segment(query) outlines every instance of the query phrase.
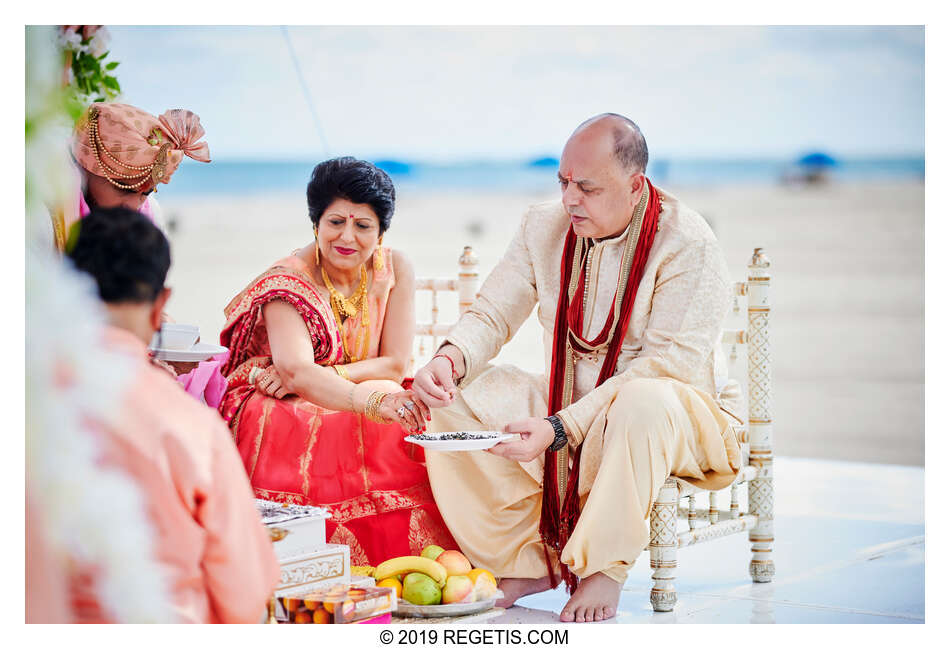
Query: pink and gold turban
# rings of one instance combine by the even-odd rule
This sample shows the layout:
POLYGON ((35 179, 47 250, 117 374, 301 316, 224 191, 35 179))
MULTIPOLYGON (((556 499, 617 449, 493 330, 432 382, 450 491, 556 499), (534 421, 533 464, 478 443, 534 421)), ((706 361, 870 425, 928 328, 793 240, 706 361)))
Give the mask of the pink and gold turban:
POLYGON ((134 106, 115 103, 94 103, 79 123, 73 136, 72 151, 75 159, 86 171, 107 179, 113 186, 130 191, 145 192, 161 183, 168 183, 185 155, 202 162, 210 162, 208 144, 200 140, 205 132, 197 115, 190 111, 182 109, 168 110, 158 118, 134 106))

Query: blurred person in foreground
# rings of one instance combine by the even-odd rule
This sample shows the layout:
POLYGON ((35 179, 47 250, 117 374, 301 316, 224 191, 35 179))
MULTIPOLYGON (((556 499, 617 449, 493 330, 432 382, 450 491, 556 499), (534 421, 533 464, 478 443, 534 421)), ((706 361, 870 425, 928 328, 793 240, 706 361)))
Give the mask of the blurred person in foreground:
POLYGON ((312 241, 275 263, 232 299, 225 309, 226 322, 219 341, 232 352, 224 371, 229 385, 219 409, 230 426, 256 495, 269 500, 326 507, 331 514, 326 533, 332 543, 349 544, 353 564, 376 565, 397 555, 418 554, 429 544, 456 549, 433 499, 421 451, 404 441, 405 433, 425 430, 429 408, 401 385, 409 365, 415 324, 413 268, 407 256, 381 244, 395 211, 395 192, 390 176, 369 162, 343 156, 315 166, 306 192, 312 241))
POLYGON ((436 355, 416 375, 413 389, 432 409, 432 431, 491 429, 521 434, 483 453, 425 453, 433 493, 448 526, 467 557, 502 577, 500 606, 511 606, 520 596, 553 588, 563 578, 571 595, 560 616, 561 621, 597 621, 614 617, 627 572, 649 543, 648 515, 660 488, 671 474, 707 489, 721 489, 732 482, 740 466, 739 446, 727 411, 735 412, 738 383, 726 382, 717 342, 728 307, 730 281, 721 249, 703 217, 646 179, 647 145, 638 127, 624 116, 603 113, 582 123, 566 142, 558 169, 562 199, 529 207, 505 255, 486 280, 473 306, 462 315, 436 355), (515 367, 488 365, 538 304, 548 365, 546 375, 531 375, 515 367))
MULTIPOLYGON (((106 346, 125 353, 137 371, 124 396, 118 424, 99 427, 105 462, 123 468, 144 492, 148 516, 154 525, 157 559, 165 570, 181 622, 257 623, 278 580, 279 571, 269 535, 260 520, 243 467, 226 428, 216 413, 189 397, 167 373, 148 364, 145 347, 160 325, 162 309, 171 292, 163 286, 170 262, 169 245, 162 232, 145 216, 128 208, 95 209, 72 228, 68 255, 78 270, 90 274, 96 282, 110 322, 105 333, 106 346)), ((74 611, 81 621, 101 621, 101 609, 85 590, 96 575, 94 566, 74 578, 74 611)))
POLYGON ((205 132, 197 115, 185 109, 168 110, 158 117, 131 105, 101 102, 92 104, 76 125, 70 144, 70 150, 78 172, 76 193, 74 201, 53 211, 52 216, 55 243, 61 251, 65 248, 67 234, 75 222, 87 215, 92 208, 123 207, 139 211, 162 228, 160 210, 152 195, 161 183, 168 184, 185 156, 203 162, 210 162, 209 146, 201 140, 205 132))

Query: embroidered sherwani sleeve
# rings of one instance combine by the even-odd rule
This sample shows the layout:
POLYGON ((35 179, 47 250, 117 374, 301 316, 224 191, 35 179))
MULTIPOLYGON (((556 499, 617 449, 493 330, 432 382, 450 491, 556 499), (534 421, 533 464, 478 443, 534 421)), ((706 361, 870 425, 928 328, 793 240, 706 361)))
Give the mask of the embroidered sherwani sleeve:
POLYGON ((597 416, 613 402, 621 386, 632 379, 669 377, 688 384, 699 384, 707 359, 713 354, 728 307, 729 291, 728 273, 723 254, 714 241, 703 240, 684 246, 659 266, 654 285, 650 316, 642 338, 642 349, 623 371, 557 413, 565 425, 572 446, 580 445, 597 416))
POLYGON ((463 385, 480 371, 514 335, 530 314, 538 299, 534 270, 525 241, 526 216, 500 262, 490 273, 482 286, 474 303, 461 317, 445 340, 460 349, 465 361, 465 375, 463 385))

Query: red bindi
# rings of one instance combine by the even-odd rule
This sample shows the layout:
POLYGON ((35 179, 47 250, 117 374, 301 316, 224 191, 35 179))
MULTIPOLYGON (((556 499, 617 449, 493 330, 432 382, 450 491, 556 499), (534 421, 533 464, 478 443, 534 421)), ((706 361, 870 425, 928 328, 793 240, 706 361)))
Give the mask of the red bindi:
POLYGON ((573 173, 569 171, 567 174, 566 179, 567 177, 568 182, 573 182, 573 173))
POLYGON ((354 218, 355 218, 353 214, 349 214, 349 218, 353 219, 354 218))

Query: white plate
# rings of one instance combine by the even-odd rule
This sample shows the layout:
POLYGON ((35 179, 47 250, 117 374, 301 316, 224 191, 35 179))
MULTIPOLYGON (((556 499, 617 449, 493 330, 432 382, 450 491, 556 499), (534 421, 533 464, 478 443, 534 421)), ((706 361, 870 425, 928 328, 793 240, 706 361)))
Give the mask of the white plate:
POLYGON ((199 342, 194 344, 191 348, 183 350, 162 349, 150 348, 156 358, 163 361, 184 362, 198 362, 207 360, 217 354, 227 351, 226 347, 209 343, 199 342))
POLYGON ((397 607, 395 614, 402 617, 429 618, 462 616, 476 613, 493 608, 496 600, 504 596, 502 591, 496 589, 495 595, 488 599, 467 603, 428 605, 418 605, 412 604, 400 598, 397 602, 397 607))
POLYGON ((445 439, 413 439, 414 435, 405 436, 405 441, 416 444, 426 449, 438 451, 465 451, 482 450, 490 448, 501 442, 516 438, 515 434, 506 433, 498 431, 457 431, 459 432, 427 433, 422 434, 431 437, 439 437, 445 439), (471 435, 488 436, 484 439, 460 440, 450 438, 460 432, 464 432, 471 435))

